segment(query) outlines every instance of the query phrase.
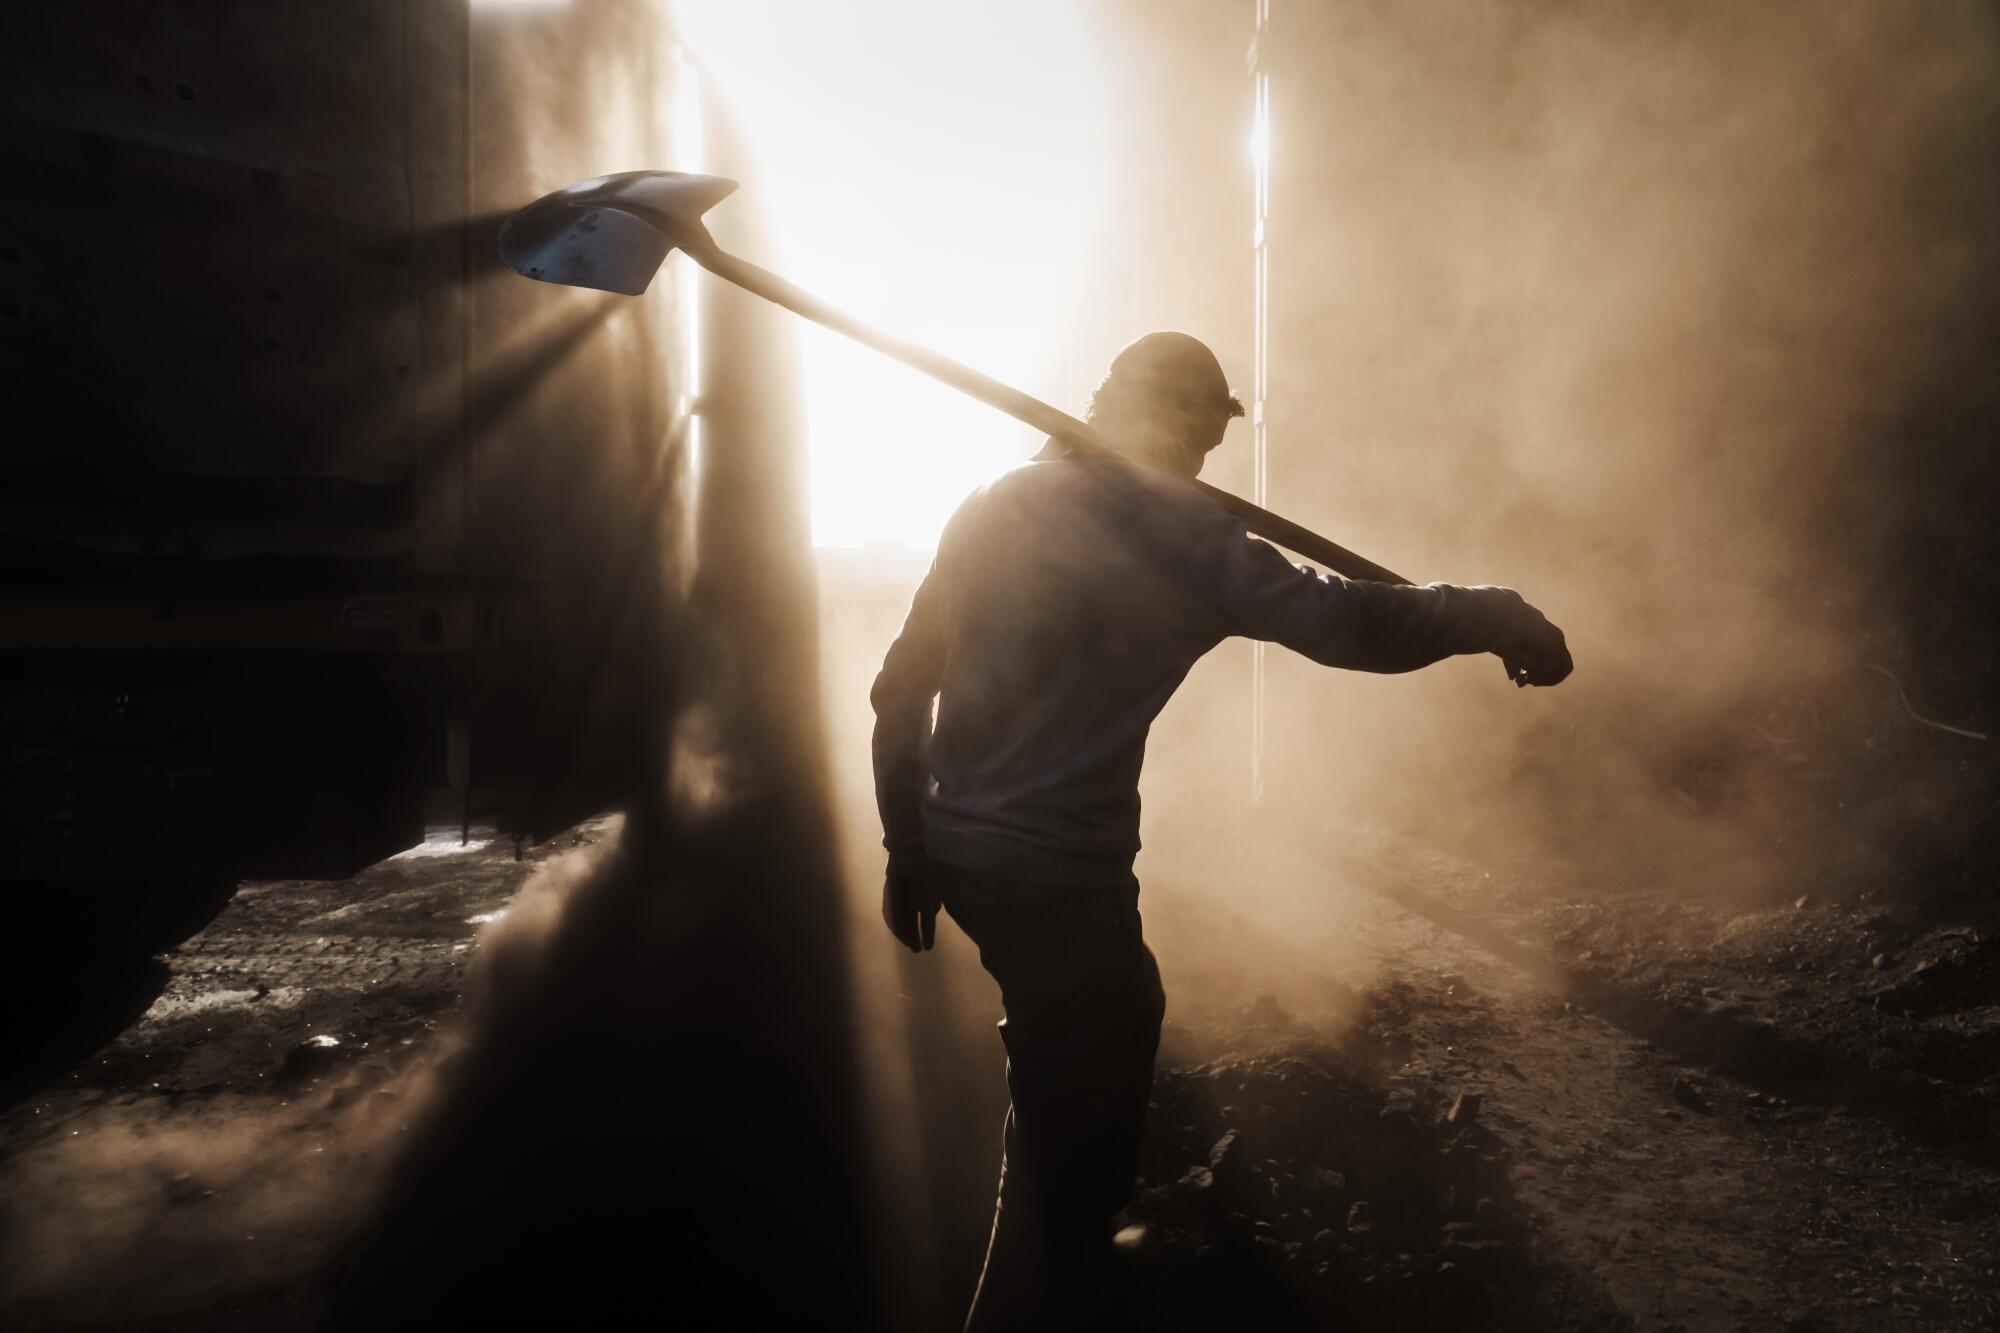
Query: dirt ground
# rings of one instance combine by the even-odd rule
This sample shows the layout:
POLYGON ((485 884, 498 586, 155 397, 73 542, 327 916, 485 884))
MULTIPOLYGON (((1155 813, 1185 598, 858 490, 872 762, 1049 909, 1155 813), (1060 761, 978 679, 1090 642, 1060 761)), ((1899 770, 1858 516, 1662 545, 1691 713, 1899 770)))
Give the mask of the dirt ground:
MULTIPOLYGON (((1832 1330, 2000 1329, 1994 1044, 2000 1021, 1990 921, 1926 921, 1869 900, 1776 903, 1762 910, 1611 894, 1567 898, 1522 874, 1382 844, 1328 874, 1354 899, 1339 948, 1377 963, 1360 991, 1329 978, 1319 1005, 1254 1002, 1169 1015, 1143 1172, 1122 1236, 1155 1324, 1172 1328, 1408 1327, 1457 1329, 1832 1330)), ((313 1323, 324 1257, 355 1224, 449 1043, 449 1018, 486 930, 538 868, 616 838, 616 821, 593 821, 516 859, 512 845, 433 846, 342 883, 247 883, 210 926, 165 958, 167 982, 145 1015, 59 1080, 9 1109, 0 1127, 0 1321, 12 1328, 284 1328, 313 1323)), ((1307 956, 1321 944, 1306 933, 1285 946, 1307 956)))
POLYGON ((245 882, 211 924, 164 957, 164 987, 137 1021, 62 1077, 6 1110, 0 1135, 0 1325, 56 1328, 261 1328, 310 1326, 319 1307, 318 1274, 327 1254, 358 1221, 434 1075, 483 930, 501 919, 529 876, 559 857, 587 851, 617 837, 616 817, 588 822, 515 857, 513 843, 476 832, 469 846, 447 836, 369 868, 350 881, 245 882))
POLYGON ((1190 1197, 1225 1189, 1216 1159, 1250 1158, 1216 1227, 1193 1227, 1191 1245, 1246 1239, 1292 1275, 1315 1311, 1353 1310, 1357 1294, 1388 1321, 1440 1327, 1831 1330, 2000 1328, 1994 1128, 2000 1073, 1991 1055, 2000 991, 1988 970, 1989 923, 1929 924, 1871 902, 1790 902, 1763 909, 1596 894, 1587 903, 1436 853, 1379 847, 1344 870, 1359 905, 1340 947, 1375 956, 1382 969, 1346 1018, 1286 1014, 1274 1004, 1197 1018, 1176 1034, 1160 1087, 1165 1123, 1154 1125, 1151 1160, 1162 1174, 1134 1213, 1188 1219, 1190 1197))

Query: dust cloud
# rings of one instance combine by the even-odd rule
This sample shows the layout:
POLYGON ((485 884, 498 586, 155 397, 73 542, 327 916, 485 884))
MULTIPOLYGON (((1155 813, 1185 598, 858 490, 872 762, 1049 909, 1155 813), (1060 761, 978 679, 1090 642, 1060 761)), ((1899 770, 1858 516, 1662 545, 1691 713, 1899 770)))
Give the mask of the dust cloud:
MULTIPOLYGON (((1553 896, 1632 888, 1742 900, 1924 882, 1994 789, 1986 745, 1915 721, 1879 667, 1925 716, 1987 732, 1990 574, 1968 565, 1995 497, 1981 460, 2000 412, 1990 377, 1996 268, 1990 229, 2000 47, 1990 6, 1644 5, 1419 2, 1272 6, 1270 506, 1415 579, 1514 585, 1568 630, 1579 671, 1560 689, 1514 691, 1493 659, 1467 659, 1394 679, 1332 672, 1270 651, 1259 799, 1253 800, 1250 649, 1227 643, 1201 662, 1153 730, 1144 784, 1143 908, 1177 1021, 1266 994, 1299 1016, 1338 1015, 1374 975, 1349 919, 1361 909, 1349 868, 1426 856, 1452 876, 1488 868, 1553 896)), ((1252 384, 1248 42, 1252 7, 1177 1, 1106 6, 1099 35, 1114 150, 1097 182, 1117 227, 1045 320, 1069 350, 1072 412, 1118 346, 1154 328, 1184 329, 1212 344, 1240 393, 1252 384)), ((866 693, 925 561, 884 548, 822 552, 822 662, 853 967, 876 1103, 911 1134, 908 1173, 890 1193, 921 1219, 916 1266, 977 1254, 976 1200, 990 1191, 991 1126, 926 1108, 998 1106, 996 999, 961 936, 941 926, 937 954, 898 954, 874 914, 883 857, 868 782, 866 693)), ((1247 493, 1249 441, 1237 425, 1204 478, 1247 493)), ((816 458, 815 466, 867 474, 857 459, 816 458)))
POLYGON ((1995 498, 1988 449, 2000 412, 1994 380, 2000 22, 1987 4, 1593 5, 1434 2, 1351 6, 1315 19, 1274 5, 1270 496, 1273 507, 1415 578, 1514 585, 1567 629, 1579 669, 1559 690, 1514 692, 1491 659, 1450 663, 1413 678, 1338 677, 1272 652, 1264 798, 1257 836, 1230 836, 1208 790, 1165 772, 1226 765, 1249 744, 1248 707, 1208 700, 1199 719, 1168 713, 1149 772, 1149 860, 1171 873, 1228 886, 1273 928, 1306 912, 1338 928, 1319 881, 1334 854, 1396 842, 1464 850, 1566 892, 1604 882, 1743 897, 1914 883, 1962 847, 1991 805, 1991 747, 1916 718, 1990 731, 1990 572, 1975 559, 1995 498))
POLYGON ((412 1129, 437 1113, 439 1091, 492 1011, 539 980, 554 938, 573 899, 609 874, 620 853, 604 842, 562 854, 537 867, 502 914, 478 931, 461 1012, 418 1048, 356 1060, 331 1037, 297 1047, 268 1088, 189 1098, 157 1096, 88 1108, 70 1116, 71 1127, 11 1159, 4 1174, 9 1240, 0 1250, 0 1304, 29 1320, 46 1308, 86 1323, 132 1320, 135 1295, 157 1312, 212 1298, 218 1257, 226 1254, 244 1293, 287 1291, 309 1301, 311 1261, 355 1230, 374 1208, 412 1129))
POLYGON ((269 1280, 292 1278, 301 1248, 317 1245, 359 1216, 382 1151, 400 1134, 421 1076, 384 1081, 342 1079, 321 1085, 297 1101, 260 1097, 218 1098, 193 1111, 128 1109, 112 1116, 91 1116, 65 1140, 42 1146, 10 1167, 9 1194, 35 1203, 33 1218, 18 1217, 0 1267, 0 1299, 19 1316, 31 1319, 46 1304, 77 1320, 103 1320, 132 1300, 132 1288, 143 1286, 153 1304, 170 1308, 203 1294, 214 1279, 209 1267, 219 1252, 239 1256, 252 1272, 267 1262, 277 1268, 269 1280))
MULTIPOLYGON (((1143 906, 1177 1014, 1270 993, 1294 1013, 1338 1011, 1373 973, 1346 926, 1360 906, 1348 870, 1434 857, 1475 878, 1487 869, 1555 898, 1623 888, 1742 901, 1953 886, 1992 823, 1993 747, 1917 719, 1992 732, 1993 574, 1978 554, 1998 501, 1987 446, 1997 430, 2000 250, 1991 229, 2000 146, 2000 27, 1990 4, 1596 5, 1420 2, 1273 8, 1269 505, 1412 578, 1515 586, 1567 629, 1579 669, 1560 689, 1515 691, 1494 659, 1461 659, 1406 678, 1331 673, 1277 649, 1268 652, 1261 797, 1252 801, 1250 649, 1227 643, 1201 662, 1153 730, 1144 784, 1143 906)), ((1116 6, 1104 25, 1117 151, 1102 180, 1121 230, 1061 313, 1078 367, 1070 411, 1119 345, 1153 328, 1184 328, 1211 343, 1240 393, 1251 386, 1248 5, 1116 6)), ((824 627, 835 774, 858 955, 882 934, 871 907, 881 860, 866 780, 866 683, 898 625, 916 575, 875 551, 829 563, 824 627)), ((857 958, 865 986, 986 1016, 975 962, 857 958)), ((1247 494, 1249 431, 1235 425, 1204 478, 1247 494)), ((965 1083, 936 1045, 921 1077, 965 1083)))

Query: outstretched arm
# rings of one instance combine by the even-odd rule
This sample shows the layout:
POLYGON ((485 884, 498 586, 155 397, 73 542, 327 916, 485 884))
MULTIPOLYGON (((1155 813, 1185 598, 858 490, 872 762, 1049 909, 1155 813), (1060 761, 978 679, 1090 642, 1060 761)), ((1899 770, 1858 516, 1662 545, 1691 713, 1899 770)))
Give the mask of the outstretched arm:
POLYGON ((1572 666, 1562 632, 1509 588, 1441 584, 1414 586, 1346 580, 1293 565, 1270 544, 1251 537, 1239 525, 1204 562, 1213 605, 1231 633, 1279 643, 1325 665, 1382 673, 1409 672, 1453 655, 1491 652, 1520 667, 1520 683, 1553 686, 1568 675, 1572 666))

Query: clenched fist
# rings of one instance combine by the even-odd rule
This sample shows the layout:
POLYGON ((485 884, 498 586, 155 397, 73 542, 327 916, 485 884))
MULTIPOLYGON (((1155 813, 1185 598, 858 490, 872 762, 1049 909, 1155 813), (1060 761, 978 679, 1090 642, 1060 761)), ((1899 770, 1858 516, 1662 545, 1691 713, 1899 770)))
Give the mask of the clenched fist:
POLYGON ((890 856, 883 892, 882 914, 886 925, 897 940, 915 953, 934 947, 935 923, 941 900, 937 885, 938 868, 919 852, 897 852, 890 856))

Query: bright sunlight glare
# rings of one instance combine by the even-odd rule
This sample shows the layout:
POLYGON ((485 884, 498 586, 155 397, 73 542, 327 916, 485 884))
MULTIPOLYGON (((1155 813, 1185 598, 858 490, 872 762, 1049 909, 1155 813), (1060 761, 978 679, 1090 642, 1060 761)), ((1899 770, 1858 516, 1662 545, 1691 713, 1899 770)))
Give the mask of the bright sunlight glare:
MULTIPOLYGON (((1073 412, 1094 381, 1069 336, 1082 302, 1096 294, 1085 267, 1104 243, 1107 91, 1098 74, 1103 54, 1087 6, 1068 0, 1016 0, 1006 5, 889 0, 838 6, 815 0, 685 0, 676 10, 687 43, 752 147, 742 191, 730 205, 763 209, 775 240, 774 254, 749 256, 881 328, 922 342, 1073 412)), ((806 325, 804 344, 814 542, 821 547, 934 546, 941 527, 967 491, 1030 455, 1041 441, 1021 424, 834 334, 806 325)))

